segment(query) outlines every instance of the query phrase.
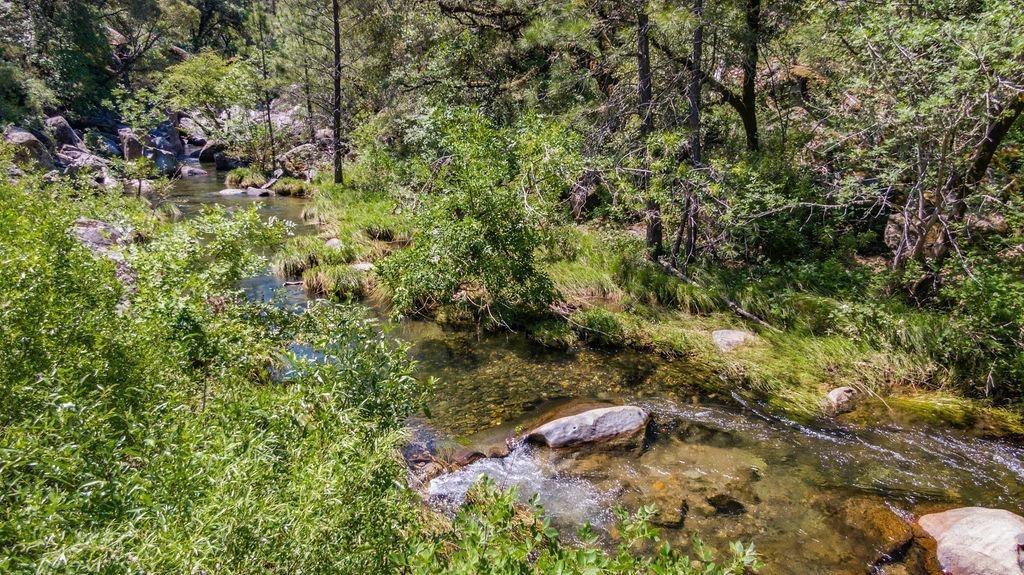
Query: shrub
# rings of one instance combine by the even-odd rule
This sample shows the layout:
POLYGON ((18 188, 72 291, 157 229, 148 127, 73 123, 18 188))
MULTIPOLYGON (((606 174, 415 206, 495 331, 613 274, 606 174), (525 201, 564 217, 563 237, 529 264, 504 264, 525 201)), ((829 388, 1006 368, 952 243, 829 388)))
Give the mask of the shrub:
POLYGON ((613 550, 605 551, 598 536, 586 527, 578 535, 580 547, 565 545, 559 541, 557 531, 546 521, 538 519, 541 509, 535 505, 524 509, 517 505, 514 493, 498 490, 490 479, 473 486, 468 498, 469 502, 457 515, 451 528, 437 535, 418 538, 413 541, 406 567, 412 574, 491 575, 510 573, 583 575, 592 573, 597 574, 676 573, 694 575, 744 575, 761 567, 752 547, 734 543, 721 563, 715 561, 714 554, 696 538, 693 545, 694 555, 684 557, 665 543, 653 554, 640 551, 658 544, 657 532, 648 525, 654 513, 654 507, 644 507, 633 516, 617 511, 620 538, 613 550))

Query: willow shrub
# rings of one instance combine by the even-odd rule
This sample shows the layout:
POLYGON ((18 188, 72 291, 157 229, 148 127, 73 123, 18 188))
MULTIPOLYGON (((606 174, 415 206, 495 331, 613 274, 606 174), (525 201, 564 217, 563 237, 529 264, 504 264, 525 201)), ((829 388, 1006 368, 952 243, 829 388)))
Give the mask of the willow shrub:
POLYGON ((358 312, 323 303, 296 317, 271 307, 248 302, 234 289, 238 279, 266 265, 252 251, 280 239, 280 230, 264 226, 254 211, 213 212, 189 222, 161 228, 139 208, 112 197, 117 209, 105 209, 92 199, 70 200, 72 189, 0 185, 0 396, 0 573, 338 573, 391 571, 415 510, 398 484, 405 471, 394 453, 404 420, 419 394, 404 351, 386 343, 358 312), (150 239, 126 249, 126 257, 138 274, 138 290, 130 295, 114 277, 112 264, 87 252, 66 231, 81 214, 132 220, 150 239), (297 357, 287 351, 296 339, 317 348, 316 360, 297 357))

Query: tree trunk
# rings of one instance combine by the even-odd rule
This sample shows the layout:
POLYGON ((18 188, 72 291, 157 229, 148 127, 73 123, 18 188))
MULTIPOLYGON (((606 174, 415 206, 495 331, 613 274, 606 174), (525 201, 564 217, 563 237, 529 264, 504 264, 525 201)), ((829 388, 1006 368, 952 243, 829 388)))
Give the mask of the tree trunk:
POLYGON ((269 157, 270 171, 273 172, 276 168, 276 149, 275 136, 271 110, 273 99, 268 86, 269 78, 269 71, 266 58, 267 42, 267 36, 265 28, 265 14, 258 14, 259 22, 260 44, 261 74, 264 84, 263 88, 264 94, 265 118, 265 122, 268 133, 269 145, 269 157))
MULTIPOLYGON (((977 145, 972 155, 970 164, 965 173, 951 176, 944 187, 942 197, 950 198, 951 206, 949 220, 957 225, 962 222, 966 213, 966 200, 969 193, 983 181, 996 151, 1017 120, 1024 112, 1024 97, 1017 96, 1013 101, 999 110, 987 128, 984 137, 977 145)), ((934 273, 938 273, 953 244, 957 241, 955 233, 948 225, 943 227, 934 261, 930 267, 934 273)))
POLYGON ((332 125, 334 145, 333 158, 334 176, 333 180, 336 185, 344 183, 343 170, 343 160, 341 116, 341 76, 342 72, 341 61, 340 22, 340 9, 339 0, 332 0, 333 38, 333 90, 332 113, 332 125))
MULTIPOLYGON (((701 68, 703 49, 704 26, 703 21, 703 0, 693 0, 692 11, 698 23, 693 35, 691 56, 688 65, 689 78, 687 87, 689 140, 691 166, 695 172, 702 168, 701 103, 701 92, 704 79, 701 68)), ((686 197, 682 204, 680 219, 672 247, 671 260, 673 266, 680 268, 680 254, 684 237, 686 241, 685 257, 684 264, 689 264, 696 255, 696 246, 699 229, 699 221, 700 199, 696 183, 691 181, 686 192, 686 197)))
POLYGON ((747 149, 751 151, 758 151, 760 147, 756 109, 756 75, 759 56, 759 46, 761 18, 761 0, 747 0, 746 13, 746 33, 743 62, 742 109, 738 110, 741 116, 746 137, 747 149))
MULTIPOLYGON (((653 97, 649 45, 649 17, 642 9, 637 16, 638 27, 637 32, 638 39, 637 48, 638 72, 638 110, 641 120, 640 136, 644 155, 644 165, 638 181, 639 192, 643 196, 648 196, 650 179, 648 138, 653 129, 652 101, 653 97)), ((648 197, 646 201, 645 213, 646 231, 646 243, 649 257, 655 260, 662 255, 663 249, 661 207, 654 198, 648 197)))

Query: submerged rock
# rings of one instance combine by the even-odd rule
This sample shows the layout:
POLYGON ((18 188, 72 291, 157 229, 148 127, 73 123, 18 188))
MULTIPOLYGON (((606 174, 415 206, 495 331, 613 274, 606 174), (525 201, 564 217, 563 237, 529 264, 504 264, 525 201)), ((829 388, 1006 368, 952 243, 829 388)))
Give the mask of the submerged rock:
POLYGON ((743 345, 756 339, 756 335, 748 331, 727 329, 728 330, 717 330, 712 333, 712 337, 717 347, 724 352, 729 352, 743 345))
POLYGON ((259 188, 248 188, 244 189, 236 188, 230 188, 219 191, 218 194, 225 196, 239 196, 262 197, 267 197, 275 195, 273 191, 259 188))
POLYGON ((860 534, 859 540, 865 542, 853 550, 868 563, 875 565, 891 561, 900 557, 906 550, 914 536, 910 523, 882 502, 872 499, 861 498, 857 499, 845 499, 838 507, 838 513, 850 529, 860 534))
POLYGON ((746 512, 746 506, 735 498, 727 494, 717 494, 708 498, 707 502, 715 509, 715 513, 719 515, 740 515, 746 512))
POLYGON ((936 543, 935 551, 943 572, 949 575, 1024 575, 1024 518, 1006 510, 977 507, 966 507, 922 516, 917 523, 936 543))
POLYGON ((528 441, 554 448, 571 447, 592 444, 617 445, 634 445, 638 439, 642 439, 647 427, 649 416, 643 409, 633 406, 617 406, 590 410, 578 414, 560 418, 540 426, 529 433, 527 437, 528 441))

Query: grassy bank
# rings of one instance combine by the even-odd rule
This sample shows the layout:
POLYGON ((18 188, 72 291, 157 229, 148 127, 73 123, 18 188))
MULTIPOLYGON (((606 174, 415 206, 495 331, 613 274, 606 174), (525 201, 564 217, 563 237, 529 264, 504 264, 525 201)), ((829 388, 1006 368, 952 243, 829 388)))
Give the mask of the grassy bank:
MULTIPOLYGON (((761 268, 756 276, 741 268, 695 266, 688 282, 643 259, 640 239, 629 233, 589 226, 560 226, 556 241, 536 247, 537 270, 552 283, 551 313, 525 314, 518 323, 500 322, 495 327, 522 330, 541 345, 564 349, 585 345, 609 348, 632 348, 687 362, 709 375, 706 381, 712 393, 724 388, 757 398, 787 417, 807 420, 826 415, 826 393, 839 386, 856 388, 865 407, 847 419, 902 422, 915 421, 974 430, 990 436, 1024 435, 1020 409, 963 393, 974 385, 973 374, 962 370, 948 348, 951 341, 972 337, 961 325, 950 325, 942 313, 911 309, 896 298, 879 297, 875 264, 851 260, 761 268), (712 341, 712 331, 741 328, 757 335, 752 342, 729 352, 719 350, 712 341), (748 321, 736 314, 730 303, 762 318, 771 328, 748 321)), ((389 255, 406 246, 424 223, 402 215, 408 213, 395 198, 354 188, 328 187, 314 205, 326 237, 344 237, 355 246, 356 259, 387 263, 389 255), (387 230, 386 239, 401 237, 401 241, 381 241, 377 230, 387 230)), ((417 310, 443 322, 474 323, 474 311, 449 299, 442 305, 417 310)), ((396 284, 370 279, 358 285, 343 279, 347 293, 366 293, 365 282, 372 282, 375 296, 388 301, 396 284)), ((306 253, 315 253, 323 239, 312 241, 306 253)))

